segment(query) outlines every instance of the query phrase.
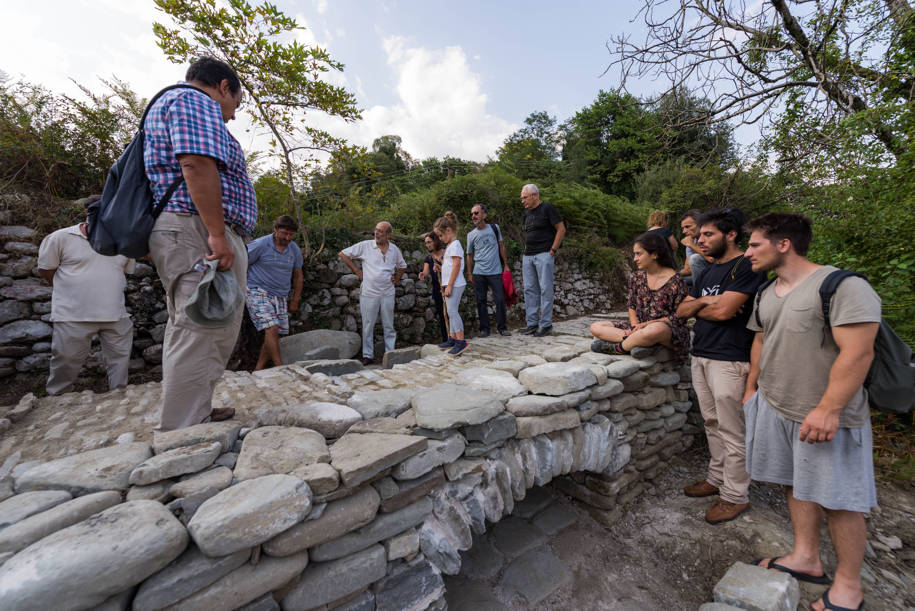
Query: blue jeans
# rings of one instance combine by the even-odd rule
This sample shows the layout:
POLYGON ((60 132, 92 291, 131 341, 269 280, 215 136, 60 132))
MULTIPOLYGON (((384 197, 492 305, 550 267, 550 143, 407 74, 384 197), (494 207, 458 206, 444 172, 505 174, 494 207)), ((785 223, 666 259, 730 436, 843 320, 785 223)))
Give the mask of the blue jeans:
POLYGON ((380 311, 382 322, 385 350, 387 352, 395 349, 396 335, 394 323, 395 295, 390 295, 379 297, 371 297, 363 295, 360 298, 360 308, 362 319, 362 354, 364 358, 374 358, 374 327, 380 311))
POLYGON ((524 286, 524 294, 526 317, 526 322, 528 327, 538 326, 543 329, 552 325, 553 303, 554 257, 548 252, 532 255, 524 255, 522 259, 522 279, 524 286))

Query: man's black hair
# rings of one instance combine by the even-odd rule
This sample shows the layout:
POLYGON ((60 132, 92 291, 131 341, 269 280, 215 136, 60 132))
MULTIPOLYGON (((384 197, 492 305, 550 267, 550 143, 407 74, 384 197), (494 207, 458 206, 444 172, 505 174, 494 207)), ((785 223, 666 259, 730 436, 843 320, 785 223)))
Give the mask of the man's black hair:
POLYGON ((680 221, 682 221, 687 218, 692 218, 695 222, 701 217, 702 211, 698 209, 689 209, 681 216, 680 221))
POLYGON ((738 208, 728 208, 724 209, 715 209, 704 212, 696 221, 699 227, 710 224, 714 226, 725 235, 731 231, 736 231, 735 243, 739 243, 744 238, 744 231, 743 227, 746 222, 746 215, 738 208))
POLYGON ((185 78, 186 82, 197 82, 210 87, 218 87, 223 80, 228 80, 230 90, 233 95, 238 93, 241 88, 241 83, 236 73, 229 65, 222 61, 211 57, 200 57, 191 64, 186 73, 185 78))
POLYGON ((771 241, 786 239, 790 241, 796 253, 801 256, 806 256, 812 239, 812 222, 810 218, 802 214, 794 213, 774 212, 757 217, 751 220, 746 224, 745 229, 748 233, 759 230, 763 232, 764 237, 771 241))
POLYGON ((294 232, 298 230, 299 227, 297 221, 292 217, 288 215, 280 215, 274 222, 274 227, 286 229, 294 232))

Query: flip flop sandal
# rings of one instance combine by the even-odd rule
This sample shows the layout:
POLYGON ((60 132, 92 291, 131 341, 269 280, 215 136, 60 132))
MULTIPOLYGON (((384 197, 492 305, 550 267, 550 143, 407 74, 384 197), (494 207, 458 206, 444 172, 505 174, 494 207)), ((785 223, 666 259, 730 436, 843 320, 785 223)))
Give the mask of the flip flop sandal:
MULTIPOLYGON (((764 568, 771 569, 786 573, 793 577, 799 581, 803 581, 809 583, 824 585, 825 584, 830 584, 832 580, 825 573, 820 576, 815 576, 793 570, 777 563, 778 558, 772 557, 764 568)), ((760 558, 752 564, 759 566, 759 564, 765 558, 760 558)))
POLYGON ((858 607, 854 608, 845 607, 837 605, 831 602, 828 597, 829 589, 828 589, 822 594, 821 599, 824 605, 824 611, 860 611, 864 609, 864 603, 863 599, 858 607))

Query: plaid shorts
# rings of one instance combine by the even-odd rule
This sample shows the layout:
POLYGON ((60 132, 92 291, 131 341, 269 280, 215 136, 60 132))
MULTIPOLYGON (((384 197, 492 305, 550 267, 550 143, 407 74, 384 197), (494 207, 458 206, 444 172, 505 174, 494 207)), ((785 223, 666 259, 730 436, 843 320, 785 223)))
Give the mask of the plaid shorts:
POLYGON ((262 289, 247 287, 246 292, 246 300, 250 318, 259 332, 271 327, 279 327, 278 334, 285 335, 289 333, 289 322, 286 298, 278 297, 262 289))

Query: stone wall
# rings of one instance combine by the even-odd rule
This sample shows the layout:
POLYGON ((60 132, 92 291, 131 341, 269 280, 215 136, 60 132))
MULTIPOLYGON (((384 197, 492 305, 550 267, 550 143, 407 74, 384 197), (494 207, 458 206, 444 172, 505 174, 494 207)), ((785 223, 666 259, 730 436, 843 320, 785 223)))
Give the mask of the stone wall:
MULTIPOLYGON (((44 462, 0 469, 0 608, 50 609, 67 600, 67 608, 152 609, 444 609, 444 574, 456 574, 473 537, 511 513, 530 488, 550 483, 586 503, 606 524, 663 469, 668 458, 688 447, 699 429, 689 423, 688 369, 672 363, 666 349, 640 359, 590 353, 587 339, 560 335, 544 345, 513 338, 515 355, 483 362, 444 358, 434 346, 423 347, 424 358, 394 368, 386 379, 367 369, 337 377, 311 372, 301 365, 289 365, 256 375, 227 373, 226 385, 249 380, 278 396, 291 387, 320 389, 327 401, 263 405, 249 389, 234 396, 254 398, 248 421, 205 424, 157 435, 148 443, 121 436, 121 443, 44 462), (431 387, 395 386, 393 379, 423 380, 429 370, 446 382, 431 387), (538 345, 546 359, 518 349, 538 345)), ((12 421, 28 423, 30 404, 22 403, 12 421)), ((113 397, 111 407, 130 400, 113 397)))
MULTIPOLYGON (((50 303, 51 289, 36 272, 38 245, 42 237, 30 228, 21 226, 0 226, 0 378, 48 370, 51 346, 50 303)), ((306 268, 303 305, 291 321, 292 332, 323 328, 359 331, 361 322, 359 310, 359 281, 339 260, 334 250, 306 268)), ((161 372, 162 343, 167 315, 163 291, 153 266, 138 262, 135 273, 127 278, 126 305, 134 321, 135 331, 130 370, 158 376, 161 372)), ((436 339, 437 325, 430 295, 431 284, 417 280, 424 256, 419 240, 399 240, 409 267, 397 288, 395 325, 398 331, 398 345, 417 344, 436 339)), ((614 295, 619 299, 618 287, 609 287, 605 281, 592 277, 560 259, 557 268, 555 310, 557 316, 572 316, 598 311, 609 311, 614 295)), ((257 337, 244 337, 232 362, 245 366, 251 354, 256 354, 257 337)), ((461 313, 473 328, 476 313, 472 288, 465 291, 461 313)), ((89 356, 87 368, 104 366, 97 342, 89 356)), ((523 321, 523 302, 511 307, 510 316, 523 321)), ((519 262, 514 265, 515 283, 521 293, 521 272, 519 262)), ((381 339, 380 324, 376 329, 377 339, 381 339)))

